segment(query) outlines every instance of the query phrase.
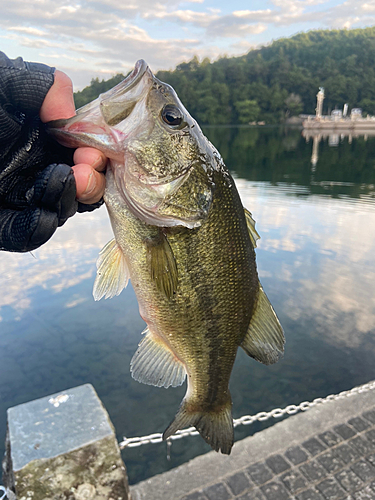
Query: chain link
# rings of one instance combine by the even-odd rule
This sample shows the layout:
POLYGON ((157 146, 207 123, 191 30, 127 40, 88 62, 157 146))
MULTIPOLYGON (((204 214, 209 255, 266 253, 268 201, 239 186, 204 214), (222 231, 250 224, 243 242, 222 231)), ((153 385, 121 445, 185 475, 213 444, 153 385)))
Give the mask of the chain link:
MULTIPOLYGON (((370 391, 375 389, 375 380, 341 393, 334 395, 329 395, 324 398, 317 398, 310 402, 305 401, 297 405, 289 405, 282 409, 278 408, 268 412, 263 411, 253 415, 246 415, 233 421, 235 427, 242 425, 249 425, 257 421, 265 421, 271 418, 280 418, 286 415, 293 415, 301 411, 306 411, 318 405, 325 404, 334 401, 347 398, 357 394, 370 391)), ((155 433, 142 437, 124 438, 119 444, 120 449, 131 448, 151 443, 153 444, 162 442, 162 433, 155 433)), ((190 427, 186 429, 179 430, 167 440, 175 440, 190 436, 194 436, 199 434, 195 427, 190 427)))

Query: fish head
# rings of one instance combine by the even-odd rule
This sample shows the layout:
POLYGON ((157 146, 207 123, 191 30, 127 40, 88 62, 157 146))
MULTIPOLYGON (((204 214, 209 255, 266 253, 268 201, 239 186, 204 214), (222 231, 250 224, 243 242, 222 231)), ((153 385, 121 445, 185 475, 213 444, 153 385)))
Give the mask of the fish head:
POLYGON ((191 228, 198 227, 207 216, 212 202, 214 189, 213 174, 221 165, 220 155, 204 135, 196 122, 182 104, 173 88, 157 79, 144 61, 139 60, 131 74, 117 86, 101 95, 97 99, 78 110, 76 116, 66 120, 59 120, 49 123, 49 131, 61 143, 69 147, 90 146, 100 150, 111 159, 110 167, 113 171, 116 186, 124 201, 135 216, 147 223, 159 226, 171 226, 180 225, 191 228))

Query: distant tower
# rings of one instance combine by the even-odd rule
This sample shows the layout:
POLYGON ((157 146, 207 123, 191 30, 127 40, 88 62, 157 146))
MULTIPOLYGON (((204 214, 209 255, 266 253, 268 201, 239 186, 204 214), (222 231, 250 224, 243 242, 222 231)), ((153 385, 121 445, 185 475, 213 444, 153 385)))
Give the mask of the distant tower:
POLYGON ((343 113, 343 114, 344 119, 347 115, 348 109, 348 104, 346 103, 344 104, 343 113))
POLYGON ((324 97, 324 88, 320 86, 319 91, 316 97, 317 97, 316 117, 317 118, 321 118, 322 114, 322 110, 324 97))

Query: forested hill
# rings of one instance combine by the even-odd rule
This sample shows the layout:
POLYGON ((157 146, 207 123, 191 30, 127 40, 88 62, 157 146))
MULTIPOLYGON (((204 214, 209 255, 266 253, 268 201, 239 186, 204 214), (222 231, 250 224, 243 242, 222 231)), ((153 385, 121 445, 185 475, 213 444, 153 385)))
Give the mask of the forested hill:
MULTIPOLYGON (((196 120, 202 124, 235 124, 263 120, 267 123, 277 123, 282 121, 288 116, 303 113, 314 113, 316 102, 316 94, 320 86, 325 87, 324 111, 337 107, 341 109, 344 103, 348 103, 350 107, 362 107, 365 113, 375 114, 375 27, 351 30, 320 30, 297 34, 290 38, 280 39, 267 46, 251 51, 245 56, 230 58, 224 57, 212 63, 207 59, 201 62, 196 58, 187 63, 182 63, 173 71, 158 71, 157 77, 173 86, 185 106, 196 120)), ((107 81, 92 80, 91 85, 75 95, 77 108, 89 101, 121 80, 122 74, 107 81)))

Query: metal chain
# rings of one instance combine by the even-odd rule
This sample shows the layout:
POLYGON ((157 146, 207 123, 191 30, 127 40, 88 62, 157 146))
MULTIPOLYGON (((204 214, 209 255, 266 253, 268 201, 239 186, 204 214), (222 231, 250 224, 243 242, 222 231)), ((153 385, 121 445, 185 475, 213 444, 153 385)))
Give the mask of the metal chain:
POLYGON ((1 497, 0 495, 0 500, 17 500, 15 493, 9 489, 4 487, 5 486, 0 486, 0 491, 1 497))
MULTIPOLYGON (((324 398, 317 398, 310 402, 305 401, 297 405, 289 405, 282 409, 278 408, 268 412, 263 411, 253 415, 246 415, 233 420, 234 427, 241 425, 249 425, 257 421, 265 421, 272 417, 277 418, 287 415, 293 415, 301 411, 306 411, 318 405, 325 404, 334 401, 347 398, 359 393, 367 392, 375 389, 375 380, 347 391, 343 391, 336 395, 329 395, 324 398)), ((120 449, 136 447, 150 443, 154 444, 162 442, 162 433, 155 433, 142 437, 124 438, 119 444, 120 449)), ((190 436, 194 436, 199 434, 195 427, 179 430, 167 440, 175 440, 190 436)))

